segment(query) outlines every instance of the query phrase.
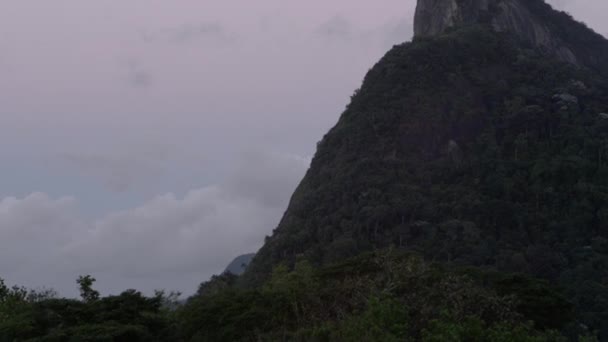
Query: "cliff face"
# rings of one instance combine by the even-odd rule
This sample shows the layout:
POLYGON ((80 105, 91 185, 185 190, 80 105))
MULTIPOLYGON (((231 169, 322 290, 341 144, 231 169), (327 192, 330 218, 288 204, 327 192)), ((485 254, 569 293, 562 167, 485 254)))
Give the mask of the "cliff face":
POLYGON ((568 15, 554 10, 542 0, 419 0, 416 11, 414 30, 416 36, 432 36, 444 33, 448 28, 483 23, 488 24, 499 32, 508 32, 513 33, 523 40, 560 60, 580 66, 585 66, 594 69, 606 69, 605 59, 608 54, 608 43, 605 39, 582 24, 575 21, 568 15), (580 35, 585 35, 585 43, 580 41, 580 35))
POLYGON ((414 26, 414 32, 415 36, 433 36, 443 33, 448 28, 464 22, 468 23, 477 22, 482 14, 488 12, 488 5, 489 0, 469 0, 462 2, 455 0, 420 0, 417 4, 414 26))

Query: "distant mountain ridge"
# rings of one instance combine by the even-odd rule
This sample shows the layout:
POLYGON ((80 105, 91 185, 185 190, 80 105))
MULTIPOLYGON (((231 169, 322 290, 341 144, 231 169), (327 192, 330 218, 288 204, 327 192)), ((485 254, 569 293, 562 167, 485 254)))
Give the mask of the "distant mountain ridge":
POLYGON ((235 275, 240 275, 245 272, 246 269, 249 264, 255 255, 255 253, 249 253, 251 254, 247 254, 241 255, 237 257, 228 265, 224 271, 224 273, 231 273, 235 275))

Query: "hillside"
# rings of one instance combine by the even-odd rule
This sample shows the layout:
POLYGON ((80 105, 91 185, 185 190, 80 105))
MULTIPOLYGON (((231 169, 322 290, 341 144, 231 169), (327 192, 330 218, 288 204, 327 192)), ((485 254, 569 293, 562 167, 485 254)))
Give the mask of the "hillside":
POLYGON ((497 31, 483 23, 432 36, 416 38, 413 42, 394 47, 368 74, 337 123, 319 144, 310 168, 294 194, 282 220, 256 256, 245 275, 246 282, 255 284, 267 279, 273 267, 283 262, 293 264, 298 257, 323 266, 367 251, 392 246, 424 255, 427 259, 465 265, 473 265, 511 272, 524 272, 559 284, 576 307, 579 320, 594 329, 606 329, 604 322, 608 321, 608 122, 608 79, 586 67, 567 62, 532 46, 517 35, 497 31))
MULTIPOLYGON (((54 342, 59 341, 178 341, 345 341, 385 342, 392 341, 477 341, 566 342, 568 337, 557 330, 562 330, 577 338, 581 332, 574 324, 572 305, 548 283, 517 275, 486 272, 471 268, 455 269, 426 261, 418 256, 388 250, 382 252, 366 254, 321 268, 314 268, 305 261, 297 263, 294 272, 279 266, 263 287, 252 289, 241 289, 228 285, 236 276, 227 273, 201 285, 201 292, 183 304, 176 302, 176 295, 159 292, 153 297, 146 297, 134 290, 128 290, 117 296, 99 297, 99 293, 92 288, 95 278, 83 277, 79 279, 82 300, 53 298, 53 293, 31 291, 21 288, 7 288, 0 279, 0 341, 54 342)), ((583 341, 595 341, 582 330, 583 341)))
POLYGON ((374 253, 365 253, 354 258, 320 268, 313 268, 307 261, 298 262, 293 271, 279 266, 263 287, 252 289, 230 289, 193 298, 179 313, 181 333, 192 341, 363 341, 367 342, 414 341, 504 341, 531 342, 568 341, 566 336, 556 330, 571 331, 573 337, 578 337, 571 304, 547 283, 519 275, 485 272, 471 268, 456 269, 425 261, 420 257, 391 250, 374 253))

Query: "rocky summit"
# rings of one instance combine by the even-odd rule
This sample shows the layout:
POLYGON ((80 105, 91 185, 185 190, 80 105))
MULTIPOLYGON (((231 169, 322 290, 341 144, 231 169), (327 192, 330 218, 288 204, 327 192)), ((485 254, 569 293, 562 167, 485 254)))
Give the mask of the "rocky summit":
POLYGON ((490 26, 497 31, 513 33, 526 42, 561 60, 581 66, 586 66, 596 69, 606 70, 606 61, 608 57, 608 42, 601 36, 588 29, 584 24, 576 22, 565 13, 552 10, 548 4, 541 0, 419 0, 416 9, 414 31, 416 36, 433 36, 444 33, 451 28, 482 23, 490 26))

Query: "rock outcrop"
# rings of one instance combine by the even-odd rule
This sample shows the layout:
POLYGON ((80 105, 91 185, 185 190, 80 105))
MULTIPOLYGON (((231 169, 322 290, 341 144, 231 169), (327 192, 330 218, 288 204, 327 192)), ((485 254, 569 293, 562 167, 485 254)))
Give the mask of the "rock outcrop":
POLYGON ((606 61, 608 56, 608 41, 581 23, 575 21, 565 13, 554 10, 542 0, 419 0, 417 5, 414 28, 415 36, 432 36, 444 33, 447 29, 457 26, 477 24, 488 24, 498 31, 515 33, 521 39, 559 59, 576 65, 604 71, 608 70, 606 61), (585 36, 585 42, 580 41, 581 35, 585 36))

